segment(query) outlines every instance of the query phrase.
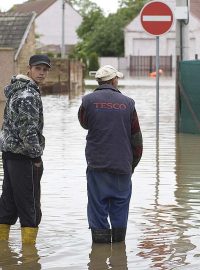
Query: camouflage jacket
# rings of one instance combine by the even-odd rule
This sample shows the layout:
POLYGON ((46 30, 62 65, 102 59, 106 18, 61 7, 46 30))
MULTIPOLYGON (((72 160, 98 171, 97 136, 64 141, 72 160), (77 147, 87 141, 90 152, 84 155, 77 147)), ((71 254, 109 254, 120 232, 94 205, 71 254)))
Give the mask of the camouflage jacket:
POLYGON ((22 75, 17 75, 12 78, 10 84, 4 90, 5 95, 7 99, 4 112, 4 116, 1 134, 1 151, 5 153, 7 152, 15 154, 20 154, 34 159, 40 157, 43 153, 45 145, 45 139, 42 134, 43 128, 43 108, 39 88, 29 77, 22 75))

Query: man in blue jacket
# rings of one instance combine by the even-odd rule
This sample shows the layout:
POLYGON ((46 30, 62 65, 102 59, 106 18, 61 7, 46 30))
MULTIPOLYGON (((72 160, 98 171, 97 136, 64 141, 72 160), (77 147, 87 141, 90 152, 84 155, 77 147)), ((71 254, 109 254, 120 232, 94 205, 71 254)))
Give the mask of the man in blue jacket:
POLYGON ((42 216, 40 202, 40 181, 43 171, 43 165, 41 157, 45 146, 45 139, 43 135, 43 109, 39 86, 45 79, 51 66, 49 57, 45 55, 34 55, 30 57, 26 75, 20 74, 12 77, 11 82, 4 90, 7 99, 4 114, 3 124, 1 134, 1 147, 4 172, 4 176, 2 190, 2 194, 0 198, 0 240, 8 240, 10 227, 13 223, 14 225, 18 217, 21 225, 22 243, 35 243, 39 224, 42 216))
POLYGON ((78 114, 79 120, 82 127, 88 130, 86 149, 85 151, 87 163, 88 219, 90 230, 91 228, 93 242, 100 243, 119 242, 125 240, 126 231, 128 218, 129 206, 132 190, 131 176, 135 168, 141 159, 143 146, 142 143, 142 137, 134 101, 130 98, 124 95, 117 89, 118 83, 118 79, 123 77, 123 74, 110 65, 102 66, 97 72, 95 76, 99 85, 94 92, 84 96, 78 114), (111 220, 109 225, 108 218, 111 220))

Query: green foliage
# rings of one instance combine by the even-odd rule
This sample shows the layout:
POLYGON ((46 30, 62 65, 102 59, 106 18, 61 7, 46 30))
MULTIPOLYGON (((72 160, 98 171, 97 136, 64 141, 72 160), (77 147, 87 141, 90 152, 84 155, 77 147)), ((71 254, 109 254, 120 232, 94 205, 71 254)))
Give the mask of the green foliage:
POLYGON ((85 16, 83 16, 83 21, 79 28, 78 27, 77 33, 78 35, 82 40, 89 39, 92 33, 95 31, 99 24, 101 24, 104 18, 104 17, 101 10, 92 10, 85 16))
POLYGON ((126 7, 124 8, 130 8, 134 7, 134 8, 137 12, 140 11, 141 8, 145 3, 151 1, 149 0, 118 0, 120 8, 126 7))
POLYGON ((95 71, 99 69, 99 66, 98 57, 97 53, 94 52, 90 54, 89 57, 89 63, 88 70, 91 71, 95 71))
POLYGON ((90 37, 91 37, 88 41, 88 51, 92 50, 97 52, 100 56, 119 56, 123 55, 124 42, 123 33, 123 27, 124 25, 122 20, 116 15, 118 14, 113 14, 103 19, 100 24, 99 24, 95 27, 95 31, 92 32, 90 37))
POLYGON ((97 5, 96 3, 92 2, 89 0, 68 0, 69 3, 83 16, 87 16, 87 14, 93 10, 93 11, 97 10, 101 10, 100 9, 97 5))
POLYGON ((109 14, 106 18, 103 14, 102 10, 95 5, 89 0, 70 0, 72 4, 79 6, 83 16, 83 21, 80 27, 78 28, 77 33, 81 41, 75 48, 71 56, 80 60, 80 59, 87 64, 87 60, 92 52, 94 52, 100 56, 111 56, 116 57, 123 56, 124 52, 124 29, 127 24, 138 15, 141 9, 148 0, 119 0, 120 7, 115 14, 109 14))
POLYGON ((56 55, 52 52, 48 52, 46 53, 50 58, 54 58, 55 56, 56 55))
POLYGON ((146 3, 150 1, 151 0, 134 0, 136 1, 130 0, 119 0, 119 3, 120 9, 118 10, 122 17, 123 15, 124 19, 124 20, 128 19, 127 23, 129 22, 138 15, 142 8, 146 3))

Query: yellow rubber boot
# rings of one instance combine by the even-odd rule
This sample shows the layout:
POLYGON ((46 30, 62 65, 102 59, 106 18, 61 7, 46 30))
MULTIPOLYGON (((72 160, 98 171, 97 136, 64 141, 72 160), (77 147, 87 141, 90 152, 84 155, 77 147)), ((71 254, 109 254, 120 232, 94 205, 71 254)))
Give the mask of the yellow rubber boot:
POLYGON ((38 231, 38 228, 30 227, 22 227, 21 230, 22 244, 35 244, 38 231))
POLYGON ((6 224, 0 224, 0 240, 3 240, 7 241, 9 237, 10 225, 6 224))

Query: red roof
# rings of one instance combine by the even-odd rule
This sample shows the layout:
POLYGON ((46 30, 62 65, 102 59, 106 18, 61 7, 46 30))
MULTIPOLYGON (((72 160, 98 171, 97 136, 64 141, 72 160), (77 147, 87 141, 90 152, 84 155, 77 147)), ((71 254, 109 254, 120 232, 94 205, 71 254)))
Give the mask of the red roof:
POLYGON ((58 0, 30 0, 21 4, 14 5, 11 9, 10 11, 17 13, 29 13, 34 11, 35 12, 39 15, 43 12, 54 3, 58 0))

